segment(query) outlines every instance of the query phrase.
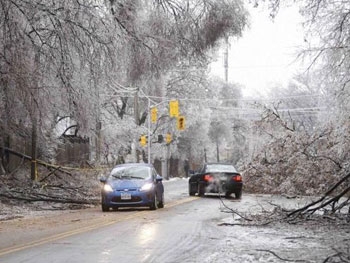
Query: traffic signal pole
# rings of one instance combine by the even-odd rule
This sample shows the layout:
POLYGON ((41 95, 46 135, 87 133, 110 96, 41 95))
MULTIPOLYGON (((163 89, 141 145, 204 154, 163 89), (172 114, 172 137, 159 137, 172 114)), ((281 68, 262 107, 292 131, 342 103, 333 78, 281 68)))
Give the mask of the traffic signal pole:
POLYGON ((150 98, 148 98, 148 141, 147 139, 148 143, 148 164, 151 164, 151 118, 150 114, 151 116, 150 98))
MULTIPOLYGON (((148 134, 147 139, 148 163, 151 164, 151 133, 151 122, 156 122, 157 120, 157 110, 156 106, 164 103, 164 101, 155 105, 151 106, 151 100, 148 96, 144 96, 147 98, 148 104, 148 119, 147 124, 148 134)), ((179 116, 179 105, 178 100, 171 100, 169 103, 169 108, 170 112, 169 113, 170 117, 176 117, 177 119, 178 125, 177 123, 178 130, 184 130, 185 128, 185 117, 183 116, 179 116)), ((171 142, 172 138, 171 139, 171 134, 168 133, 166 136, 166 141, 168 145, 171 142)))

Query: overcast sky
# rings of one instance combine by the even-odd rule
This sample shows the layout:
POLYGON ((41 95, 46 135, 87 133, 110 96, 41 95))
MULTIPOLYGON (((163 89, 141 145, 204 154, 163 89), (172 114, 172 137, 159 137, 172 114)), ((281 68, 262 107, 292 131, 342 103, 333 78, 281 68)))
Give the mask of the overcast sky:
MULTIPOLYGON (((260 7, 258 8, 248 7, 251 14, 251 23, 250 28, 245 31, 242 38, 238 39, 230 39, 228 81, 242 84, 245 86, 243 93, 245 96, 256 95, 260 93, 265 94, 269 86, 280 83, 286 85, 293 74, 302 69, 298 62, 294 62, 298 49, 303 43, 303 33, 300 16, 296 7, 282 8, 273 22, 269 17, 268 11, 260 7)), ((212 64, 211 71, 213 75, 224 78, 224 69, 223 65, 224 57, 224 51, 220 50, 218 53, 217 61, 212 64)))

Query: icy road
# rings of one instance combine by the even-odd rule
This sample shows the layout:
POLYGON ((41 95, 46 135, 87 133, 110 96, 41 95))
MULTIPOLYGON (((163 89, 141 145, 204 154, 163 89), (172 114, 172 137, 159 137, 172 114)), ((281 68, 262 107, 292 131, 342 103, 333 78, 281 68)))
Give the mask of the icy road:
POLYGON ((146 262, 173 263, 184 262, 286 262, 322 262, 343 245, 349 244, 349 229, 328 228, 315 226, 293 225, 276 223, 263 226, 239 226, 243 222, 239 217, 229 212, 228 208, 248 217, 255 214, 272 211, 278 204, 288 208, 304 205, 307 201, 301 198, 289 199, 279 196, 243 194, 242 200, 223 199, 223 204, 218 196, 188 197, 187 179, 177 179, 164 182, 165 188, 165 208, 152 211, 145 209, 123 209, 102 214, 100 207, 75 211, 55 211, 23 218, 0 222, 0 262, 12 263, 75 262, 112 263, 146 262))

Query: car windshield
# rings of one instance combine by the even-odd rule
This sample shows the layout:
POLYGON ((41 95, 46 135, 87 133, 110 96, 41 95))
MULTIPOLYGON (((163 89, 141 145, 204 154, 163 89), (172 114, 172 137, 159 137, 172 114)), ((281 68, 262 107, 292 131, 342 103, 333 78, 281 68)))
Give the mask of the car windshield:
POLYGON ((207 165, 206 168, 206 172, 213 172, 211 173, 220 172, 231 173, 235 173, 237 172, 233 165, 214 164, 210 165, 207 165))
POLYGON ((110 175, 110 177, 117 179, 146 179, 150 177, 151 175, 151 170, 149 167, 143 166, 123 166, 119 167, 115 167, 112 171, 110 175))

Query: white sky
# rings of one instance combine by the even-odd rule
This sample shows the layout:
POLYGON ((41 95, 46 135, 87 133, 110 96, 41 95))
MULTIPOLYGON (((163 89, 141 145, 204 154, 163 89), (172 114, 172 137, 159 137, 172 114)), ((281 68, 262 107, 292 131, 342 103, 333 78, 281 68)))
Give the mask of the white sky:
MULTIPOLYGON (((244 86, 243 93, 244 96, 252 96, 260 94, 265 94, 269 86, 277 84, 287 85, 288 81, 298 69, 301 70, 301 66, 295 61, 298 49, 303 43, 304 36, 302 27, 300 22, 301 20, 297 7, 290 7, 281 9, 274 21, 270 19, 268 11, 261 8, 254 8, 248 6, 251 15, 250 28, 243 32, 243 37, 235 40, 230 38, 229 58, 228 63, 228 81, 242 84, 244 86)), ((211 65, 211 73, 224 79, 224 48, 218 52, 218 60, 211 65)))

